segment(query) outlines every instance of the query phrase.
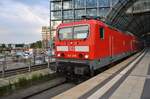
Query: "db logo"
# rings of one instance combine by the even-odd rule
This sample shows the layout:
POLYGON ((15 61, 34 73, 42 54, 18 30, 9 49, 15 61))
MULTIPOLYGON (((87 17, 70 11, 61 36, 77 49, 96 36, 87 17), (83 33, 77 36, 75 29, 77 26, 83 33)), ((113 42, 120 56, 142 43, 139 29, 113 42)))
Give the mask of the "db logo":
POLYGON ((75 51, 75 47, 73 46, 69 46, 69 51, 75 51))

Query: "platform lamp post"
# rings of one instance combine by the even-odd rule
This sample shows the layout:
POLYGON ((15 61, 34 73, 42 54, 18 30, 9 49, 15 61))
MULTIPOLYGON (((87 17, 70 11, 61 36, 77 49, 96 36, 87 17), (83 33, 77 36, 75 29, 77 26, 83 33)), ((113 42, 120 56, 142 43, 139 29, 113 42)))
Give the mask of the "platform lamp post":
POLYGON ((53 49, 52 43, 52 39, 51 26, 51 0, 49 0, 49 11, 50 9, 49 13, 50 17, 49 15, 49 29, 48 29, 50 34, 50 38, 48 43, 49 47, 48 52, 48 68, 50 68, 50 63, 52 60, 52 47, 53 49))
POLYGON ((50 68, 50 62, 52 62, 52 40, 49 41, 49 46, 50 46, 48 50, 48 68, 50 68))

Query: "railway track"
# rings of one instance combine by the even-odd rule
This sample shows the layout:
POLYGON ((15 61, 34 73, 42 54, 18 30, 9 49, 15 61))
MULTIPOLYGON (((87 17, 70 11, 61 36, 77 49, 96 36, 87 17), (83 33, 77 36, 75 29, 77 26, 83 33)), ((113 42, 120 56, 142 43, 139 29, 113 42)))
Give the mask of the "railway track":
MULTIPOLYGON (((55 96, 57 96, 57 95, 62 93, 66 91, 66 90, 70 90, 69 89, 74 87, 80 83, 76 82, 71 83, 73 82, 68 82, 64 81, 64 82, 58 84, 52 87, 50 87, 46 89, 33 94, 27 96, 21 99, 49 99, 55 96)), ((107 70, 111 68, 113 66, 110 66, 110 68, 104 68, 107 70)), ((84 81, 79 82, 81 83, 84 81)), ((105 71, 104 69, 103 72, 105 71)))
MULTIPOLYGON (((22 97, 21 95, 20 97, 21 94, 17 93, 16 94, 20 95, 18 96, 17 96, 14 98, 13 97, 5 98, 4 99, 50 99, 50 98, 55 96, 66 91, 67 90, 68 90, 73 87, 79 84, 79 83, 74 82, 70 82, 66 81, 67 80, 63 77, 64 78, 60 78, 60 80, 57 81, 56 79, 56 82, 54 78, 54 80, 53 84, 51 86, 47 86, 43 89, 38 90, 35 88, 33 88, 33 91, 25 93, 26 92, 22 92, 22 97), (18 97, 20 98, 15 98, 18 97)), ((42 68, 41 66, 34 67, 36 66, 32 66, 32 72, 34 68, 35 71, 36 70, 37 70, 38 67, 40 69, 47 68, 47 64, 43 64, 42 68)), ((111 68, 112 67, 114 66, 110 66, 110 68, 106 68, 106 70, 111 68)), ((27 73, 28 71, 28 66, 27 68, 27 73)), ((44 82, 43 85, 45 85, 44 82)), ((59 78, 55 78, 58 79, 59 79, 59 78)), ((31 89, 32 91, 32 86, 31 89)), ((53 64, 52 62, 51 64, 53 64)), ((103 71, 105 71, 104 69, 103 71)))
MULTIPOLYGON (((25 67, 14 69, 6 70, 4 74, 4 77, 7 77, 19 74, 21 74, 29 72, 29 70, 34 71, 35 71, 47 68, 47 63, 45 64, 35 65, 31 66, 30 70, 29 67, 25 67)), ((1 70, 0 73, 0 77, 3 77, 3 74, 1 70)), ((54 62, 52 63, 50 64, 53 65, 54 65, 55 62, 54 62)))
POLYGON ((45 89, 32 94, 24 97, 21 99, 50 99, 50 98, 55 96, 71 88, 75 86, 75 84, 73 83, 69 83, 65 81, 64 81, 62 82, 61 82, 53 86, 49 87, 45 89))
POLYGON ((50 99, 50 97, 53 97, 71 88, 75 86, 76 84, 65 81, 67 80, 63 77, 56 77, 56 78, 47 82, 37 85, 30 87, 26 89, 23 89, 12 94, 4 97, 0 97, 3 99, 50 99))
MULTIPOLYGON (((67 80, 63 77, 61 78, 55 78, 57 79, 61 79, 59 80, 55 80, 54 78, 54 82, 52 81, 53 82, 51 86, 47 86, 43 89, 38 90, 37 88, 33 88, 31 86, 31 90, 32 90, 34 91, 28 92, 22 92, 22 94, 18 93, 15 93, 20 96, 15 96, 15 97, 15 98, 12 98, 14 97, 5 98, 4 99, 50 99, 52 97, 57 96, 57 95, 62 93, 70 89, 71 88, 72 88, 79 84, 79 83, 74 82, 70 82, 66 81, 67 80), (20 98, 16 98, 16 97, 19 97, 20 98), (33 89, 37 89, 35 90, 33 89)), ((111 67, 110 68, 106 68, 106 69, 110 69, 111 67)), ((42 84, 45 85, 45 83, 42 84)), ((38 87, 40 88, 39 85, 38 87)), ((103 71, 105 71, 104 69, 103 71)), ((82 83, 81 81, 80 83, 82 83)))
POLYGON ((65 83, 63 84, 62 84, 53 88, 51 88, 38 94, 34 95, 30 97, 24 98, 22 99, 50 99, 55 96, 57 96, 57 95, 62 93, 70 89, 71 88, 72 88, 77 85, 73 84, 74 83, 65 83))

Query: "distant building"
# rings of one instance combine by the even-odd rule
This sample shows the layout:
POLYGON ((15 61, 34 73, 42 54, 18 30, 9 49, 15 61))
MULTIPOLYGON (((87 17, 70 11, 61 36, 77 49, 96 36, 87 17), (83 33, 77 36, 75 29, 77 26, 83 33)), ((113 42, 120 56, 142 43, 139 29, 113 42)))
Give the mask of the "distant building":
POLYGON ((49 46, 50 36, 49 27, 47 26, 42 26, 42 47, 44 48, 48 48, 49 46))
POLYGON ((0 53, 13 53, 11 54, 15 53, 19 51, 23 52, 24 51, 28 51, 30 47, 30 45, 28 44, 0 44, 0 53))
POLYGON ((15 44, 15 48, 16 48, 20 49, 25 47, 25 44, 15 44))
POLYGON ((16 47, 15 48, 16 44, 5 44, 6 48, 8 48, 15 49, 16 47))
POLYGON ((30 47, 29 44, 0 44, 0 47, 5 46, 5 48, 10 49, 25 49, 30 47))
POLYGON ((14 49, 15 49, 15 44, 11 44, 11 48, 14 49))

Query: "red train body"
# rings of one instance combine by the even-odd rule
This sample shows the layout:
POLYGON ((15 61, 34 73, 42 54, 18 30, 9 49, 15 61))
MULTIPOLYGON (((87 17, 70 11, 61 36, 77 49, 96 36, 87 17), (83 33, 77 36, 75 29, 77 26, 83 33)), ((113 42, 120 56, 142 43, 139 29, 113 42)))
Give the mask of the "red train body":
POLYGON ((128 56, 129 55, 136 52, 137 51, 139 47, 139 43, 138 38, 133 35, 129 33, 125 33, 109 26, 102 22, 103 21, 97 20, 92 19, 90 20, 83 20, 78 22, 64 23, 63 23, 58 26, 55 41, 55 55, 57 63, 57 71, 66 72, 66 73, 71 72, 75 74, 88 74, 90 71, 92 75, 93 71, 109 64, 113 62, 128 56))

